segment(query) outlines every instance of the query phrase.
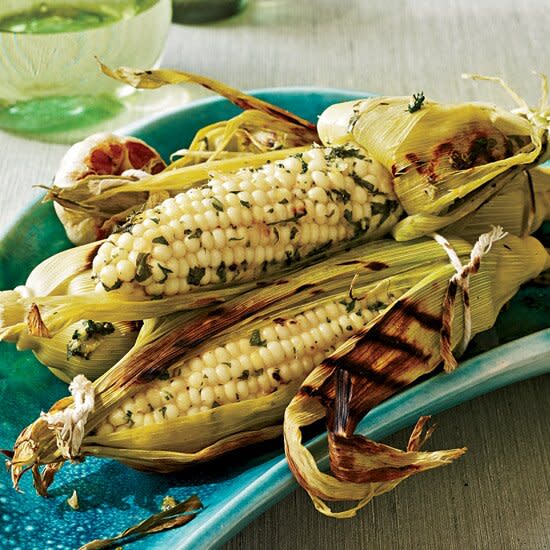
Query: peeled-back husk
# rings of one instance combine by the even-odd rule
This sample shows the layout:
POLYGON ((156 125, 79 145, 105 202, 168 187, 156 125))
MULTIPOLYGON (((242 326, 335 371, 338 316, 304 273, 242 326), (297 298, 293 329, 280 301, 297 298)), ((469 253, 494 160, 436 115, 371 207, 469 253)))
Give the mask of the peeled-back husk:
MULTIPOLYGON (((298 385, 287 385, 266 396, 214 408, 210 411, 171 420, 162 426, 145 426, 100 437, 94 435, 94 430, 121 402, 140 389, 142 383, 160 376, 172 365, 187 369, 185 361, 206 349, 212 349, 236 334, 248 335, 265 320, 294 314, 329 299, 348 297, 355 273, 360 273, 353 285, 353 294, 357 296, 381 292, 388 295, 400 295, 421 280, 437 266, 447 265, 446 252, 432 240, 402 244, 387 240, 375 242, 332 258, 319 265, 308 268, 287 279, 277 279, 268 287, 255 290, 212 310, 182 319, 174 314, 169 321, 147 321, 136 342, 136 348, 94 383, 97 408, 89 416, 81 449, 82 456, 89 455, 112 457, 137 468, 170 471, 192 463, 213 458, 231 449, 280 434, 280 426, 284 408, 296 392, 298 385)), ((64 461, 56 447, 54 434, 40 418, 22 433, 15 445, 15 454, 11 462, 15 484, 26 467, 50 464, 49 471, 64 461)), ((466 241, 451 239, 461 258, 467 258, 471 246, 466 241)), ((66 398, 55 404, 50 412, 70 407, 73 400, 66 398)))
MULTIPOLYGON (((421 436, 426 419, 421 419, 405 452, 375 442, 354 433, 358 422, 374 406, 436 368, 442 362, 440 333, 445 327, 442 316, 450 279, 456 271, 449 265, 438 268, 403 295, 356 336, 351 338, 309 375, 285 412, 284 430, 286 455, 291 469, 299 483, 307 490, 316 508, 324 514, 333 517, 352 517, 375 496, 391 490, 401 481, 413 474, 448 463, 460 456, 466 449, 430 452, 418 451, 431 432, 421 436), (301 429, 325 417, 327 421, 331 473, 321 472, 309 450, 303 445, 301 429), (326 501, 354 501, 356 505, 339 512, 333 511, 326 501)), ((510 236, 493 244, 492 250, 481 260, 481 267, 470 279, 472 334, 488 329, 493 325, 500 309, 525 281, 538 275, 548 264, 548 253, 536 239, 510 236)), ((460 290, 453 306, 454 318, 451 327, 445 328, 452 347, 458 346, 465 328, 460 290)))

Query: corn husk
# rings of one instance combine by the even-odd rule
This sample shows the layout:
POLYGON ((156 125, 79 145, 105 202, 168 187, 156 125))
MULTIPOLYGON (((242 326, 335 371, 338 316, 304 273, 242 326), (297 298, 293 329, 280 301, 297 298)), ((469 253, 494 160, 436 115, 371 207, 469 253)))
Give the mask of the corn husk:
MULTIPOLYGON (((443 359, 443 342, 455 348, 462 340, 465 322, 461 300, 448 302, 451 287, 449 282, 455 271, 451 265, 435 267, 431 273, 402 296, 358 335, 350 339, 308 376, 297 395, 286 409, 284 426, 286 454, 290 467, 299 483, 307 490, 316 508, 324 514, 333 517, 351 517, 374 497, 390 490, 410 475, 446 464, 459 457, 466 449, 430 452, 421 452, 420 448, 431 432, 423 435, 426 419, 422 418, 414 431, 406 451, 401 451, 375 442, 355 433, 356 426, 363 416, 378 403, 436 369, 443 359), (302 443, 301 428, 326 417, 331 473, 326 475, 319 470, 314 458, 302 443), (351 508, 338 512, 332 510, 327 501, 351 501, 355 503, 351 508), (455 317, 451 325, 446 325, 444 313, 451 307, 455 317)), ((500 309, 525 281, 538 275, 548 264, 549 255, 536 239, 509 236, 493 245, 492 250, 482 259, 479 271, 470 277, 472 335, 492 327, 500 309)))
MULTIPOLYGON (((170 420, 166 424, 145 426, 101 436, 94 435, 94 431, 121 402, 138 390, 143 382, 163 376, 170 367, 187 368, 186 361, 205 350, 221 345, 229 336, 247 335, 266 320, 294 314, 338 297, 384 294, 389 300, 413 287, 438 267, 445 268, 448 263, 445 251, 434 240, 406 243, 379 241, 334 257, 319 265, 307 268, 290 277, 277 279, 268 287, 257 289, 214 309, 189 317, 183 321, 176 314, 167 319, 146 322, 133 350, 94 383, 96 407, 87 420, 79 458, 89 455, 113 458, 136 468, 166 472, 216 457, 232 449, 280 435, 282 415, 286 406, 298 389, 300 380, 281 387, 272 394, 216 407, 212 410, 170 420)), ((36 488, 43 493, 52 475, 66 459, 59 453, 54 435, 43 419, 39 419, 23 431, 15 446, 15 453, 11 462, 14 484, 27 467, 34 468, 36 488), (38 465, 47 465, 43 474, 38 473, 38 465)), ((460 258, 467 259, 471 247, 465 240, 451 239, 460 258)), ((73 399, 65 397, 51 408, 51 413, 70 407, 73 399)))
POLYGON ((313 129, 284 120, 259 110, 252 109, 245 111, 229 120, 214 123, 205 127, 198 131, 188 148, 178 150, 171 155, 172 159, 179 157, 170 165, 169 169, 180 168, 186 165, 202 162, 211 162, 215 160, 255 154, 260 154, 283 149, 288 149, 308 145, 318 140, 317 132, 313 129))
POLYGON ((86 334, 83 322, 77 322, 60 331, 51 338, 36 337, 25 334, 17 341, 17 350, 31 349, 38 361, 50 369, 52 373, 63 381, 69 383, 78 374, 83 374, 90 380, 94 380, 105 372, 131 349, 136 340, 139 328, 138 323, 116 323, 112 325, 112 333, 88 339, 82 336, 86 334), (71 346, 77 341, 80 346, 71 346))
POLYGON ((321 140, 326 144, 355 142, 363 147, 393 174, 396 194, 408 216, 394 227, 393 234, 397 240, 407 240, 436 231, 455 222, 475 211, 501 189, 521 171, 543 161, 546 154, 548 126, 547 120, 509 112, 492 105, 478 103, 447 105, 427 100, 418 109, 409 111, 410 97, 381 97, 332 105, 319 118, 318 129, 321 140))
POLYGON ((510 179, 503 189, 472 213, 444 229, 440 232, 445 235, 458 235, 473 242, 482 233, 486 231, 495 220, 511 234, 522 236, 531 234, 541 227, 542 223, 550 218, 550 167, 543 166, 520 172, 510 179))
POLYGON ((315 125, 308 121, 286 110, 255 97, 247 94, 210 78, 187 72, 165 69, 148 70, 144 71, 125 67, 121 67, 114 70, 99 62, 100 67, 103 73, 112 78, 139 89, 155 89, 167 85, 186 83, 192 83, 197 84, 224 97, 243 110, 255 109, 279 119, 315 132, 315 125))

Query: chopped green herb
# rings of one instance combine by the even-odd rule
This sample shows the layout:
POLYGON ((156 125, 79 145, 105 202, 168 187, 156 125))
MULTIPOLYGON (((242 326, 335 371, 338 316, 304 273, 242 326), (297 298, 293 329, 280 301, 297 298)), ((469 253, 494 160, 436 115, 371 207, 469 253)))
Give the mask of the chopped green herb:
POLYGON ((155 223, 158 224, 160 223, 160 219, 155 217, 151 217, 150 220, 155 223))
POLYGON ((372 215, 381 214, 381 218, 378 224, 379 226, 383 224, 388 218, 391 214, 394 211, 398 208, 399 204, 397 201, 391 200, 387 200, 382 203, 375 202, 371 203, 371 211, 372 215))
POLYGON ((215 197, 211 199, 212 205, 216 211, 222 212, 224 211, 224 207, 220 200, 217 198, 215 197))
POLYGON ((348 191, 341 189, 331 189, 333 190, 329 190, 331 194, 332 196, 332 194, 336 195, 337 200, 339 200, 344 203, 342 204, 346 204, 350 201, 351 197, 350 193, 348 191))
POLYGON ((187 276, 187 280, 188 284, 198 286, 201 280, 204 276, 206 271, 204 267, 193 267, 192 269, 191 267, 187 276))
POLYGON ((224 283, 227 281, 226 266, 224 262, 222 261, 216 270, 216 274, 221 282, 224 283))
POLYGON ((167 279, 169 274, 174 272, 172 270, 158 263, 157 265, 162 272, 163 274, 163 278, 158 282, 160 283, 164 283, 167 279))
POLYGON ((149 253, 139 253, 136 260, 136 270, 135 281, 139 283, 143 282, 149 279, 152 275, 152 271, 151 267, 148 262, 150 255, 149 253))
POLYGON ((200 238, 203 232, 204 231, 200 228, 197 228, 196 230, 188 235, 188 238, 200 238))
POLYGON ((338 147, 333 147, 328 155, 326 155, 328 161, 333 160, 337 158, 343 159, 352 157, 360 159, 364 159, 365 157, 358 149, 354 147, 344 146, 336 146, 338 147))
POLYGON ((378 194, 378 191, 376 187, 371 183, 366 180, 362 179, 358 174, 352 172, 351 176, 354 181, 356 184, 372 193, 377 194, 378 194))
POLYGON ((275 225, 281 223, 286 223, 295 222, 301 218, 307 215, 307 211, 304 210, 303 212, 298 212, 292 217, 286 219, 280 220, 266 224, 270 226, 275 225))
POLYGON ((425 97, 423 91, 418 92, 420 93, 414 94, 413 95, 413 103, 408 105, 408 110, 411 114, 421 109, 422 106, 425 100, 425 97))
POLYGON ((127 423, 131 426, 133 426, 135 423, 132 418, 133 413, 132 412, 131 410, 127 410, 125 414, 127 421, 127 423))
POLYGON ((160 236, 153 239, 152 238, 152 243, 154 243, 166 245, 168 246, 169 244, 167 240, 162 236, 160 236))
POLYGON ((83 322, 85 332, 87 337, 90 338, 96 336, 102 336, 107 335, 113 333, 115 329, 112 323, 108 322, 96 322, 92 320, 87 320, 83 322))
POLYGON ((249 376, 249 370, 247 369, 246 368, 238 378, 240 380, 248 380, 249 376))
POLYGON ((102 282, 102 285, 105 290, 108 291, 116 290, 122 286, 122 281, 119 279, 117 279, 113 286, 109 287, 102 282))
POLYGON ((249 341, 252 346, 254 346, 265 347, 267 344, 267 340, 262 340, 261 338, 260 331, 257 329, 253 331, 249 341))
POLYGON ((247 208, 251 208, 251 204, 247 201, 243 200, 240 200, 241 205, 242 205, 247 208))
POLYGON ((282 200, 278 201, 280 205, 281 204, 284 205, 284 204, 288 204, 288 199, 284 198, 282 200))

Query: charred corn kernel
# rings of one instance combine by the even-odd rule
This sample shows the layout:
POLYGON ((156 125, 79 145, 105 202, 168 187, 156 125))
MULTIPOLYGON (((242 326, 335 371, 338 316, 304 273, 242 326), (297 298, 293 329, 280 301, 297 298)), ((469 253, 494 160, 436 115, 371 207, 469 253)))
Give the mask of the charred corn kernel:
POLYGON ((173 295, 214 282, 251 279, 274 265, 285 266, 321 249, 327 249, 339 242, 363 236, 375 238, 390 230, 401 214, 401 209, 391 190, 391 175, 383 170, 360 149, 345 147, 315 147, 301 154, 255 169, 243 169, 233 174, 218 174, 200 188, 192 188, 142 213, 138 221, 126 227, 126 232, 113 234, 99 249, 93 263, 93 273, 107 291, 119 288, 122 282, 130 282, 150 296, 173 295), (171 280, 184 281, 186 285, 177 284, 171 280))
POLYGON ((254 398, 270 393, 282 384, 301 380, 332 351, 349 336, 356 333, 373 318, 381 303, 369 295, 361 300, 342 299, 330 300, 321 306, 304 309, 284 321, 280 319, 264 321, 258 329, 252 331, 249 338, 227 338, 226 342, 189 359, 185 364, 171 367, 168 380, 151 382, 110 414, 104 422, 110 426, 102 429, 106 433, 119 431, 122 427, 144 425, 150 420, 146 413, 153 411, 152 422, 160 424, 170 419, 194 414, 220 405, 254 398))

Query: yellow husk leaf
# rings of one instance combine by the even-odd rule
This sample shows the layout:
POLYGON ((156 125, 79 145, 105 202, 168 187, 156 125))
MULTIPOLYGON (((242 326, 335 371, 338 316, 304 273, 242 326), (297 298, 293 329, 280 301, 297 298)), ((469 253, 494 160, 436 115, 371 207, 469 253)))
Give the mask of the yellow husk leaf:
MULTIPOLYGON (((168 421, 164 426, 147 426, 100 437, 94 435, 94 430, 119 404, 141 388, 144 380, 154 378, 168 367, 187 368, 189 358, 220 345, 230 337, 246 337, 266 320, 296 313, 337 297, 347 298, 355 274, 360 273, 353 286, 353 296, 398 295, 412 287, 438 266, 447 266, 446 252, 432 240, 401 244, 389 240, 376 242, 332 258, 319 265, 304 269, 289 279, 276 279, 273 285, 253 291, 229 302, 212 316, 208 312, 184 318, 174 315, 166 321, 147 321, 137 339, 135 349, 95 382, 96 407, 89 417, 81 450, 83 455, 90 454, 115 458, 137 467, 167 471, 189 463, 214 457, 230 448, 280 433, 279 424, 285 407, 295 393, 298 385, 288 385, 267 396, 214 408, 210 411, 168 421)), ((33 464, 57 464, 63 461, 56 448, 54 436, 43 420, 38 420, 22 433, 16 444, 16 452, 12 462, 14 481, 18 479, 24 468, 33 464)), ((471 247, 465 241, 453 239, 453 243, 461 257, 466 258, 471 247)), ((71 399, 65 399, 53 406, 51 412, 71 406, 71 399)))
POLYGON ((215 160, 240 156, 244 154, 259 154, 282 149, 289 149, 310 144, 319 139, 316 132, 299 125, 294 124, 257 110, 247 110, 229 120, 214 123, 205 127, 198 131, 188 148, 177 151, 170 156, 182 156, 172 163, 167 169, 179 168, 202 161, 211 162, 215 160))
POLYGON ((550 219, 550 167, 537 167, 528 171, 523 171, 517 174, 507 182, 500 192, 493 196, 487 203, 482 205, 478 210, 442 230, 443 235, 458 235, 471 241, 475 241, 480 234, 486 231, 495 220, 509 233, 520 236, 531 234, 537 230, 545 220, 550 219))
MULTIPOLYGON (((448 463, 463 453, 463 449, 425 453, 418 452, 419 445, 405 453, 376 443, 353 433, 358 421, 371 408, 397 391, 435 369, 440 362, 440 334, 433 319, 441 319, 445 294, 454 270, 450 265, 438 268, 401 297, 357 336, 350 339, 319 367, 308 376, 297 395, 286 409, 284 422, 285 448, 289 464, 298 481, 308 492, 316 508, 324 514, 333 517, 351 517, 374 497, 390 490, 399 482, 414 473, 448 463), (321 473, 308 449, 302 443, 301 428, 321 419, 329 412, 331 433, 329 439, 332 474, 321 473), (341 395, 337 380, 344 375, 351 379, 348 396, 354 403, 339 403, 355 413, 339 423, 340 414, 334 395, 341 395), (345 511, 334 512, 325 501, 355 501, 355 505, 345 511), (392 341, 397 342, 395 347, 386 347, 392 341)), ((494 244, 489 254, 482 259, 480 271, 471 277, 470 290, 473 335, 491 327, 501 307, 517 290, 520 284, 542 272, 548 260, 548 254, 536 239, 509 236, 494 244)), ((452 347, 462 339, 463 327, 462 304, 458 299, 454 305, 454 320, 450 334, 452 347)))
POLYGON ((279 119, 284 120, 311 130, 315 132, 315 126, 308 121, 286 110, 255 97, 242 92, 210 78, 186 72, 167 69, 146 70, 146 71, 123 67, 113 70, 99 62, 100 68, 106 75, 136 88, 147 89, 155 89, 167 85, 185 83, 194 83, 206 88, 226 98, 234 104, 243 109, 255 109, 266 113, 279 119))

